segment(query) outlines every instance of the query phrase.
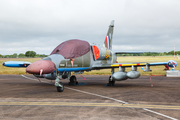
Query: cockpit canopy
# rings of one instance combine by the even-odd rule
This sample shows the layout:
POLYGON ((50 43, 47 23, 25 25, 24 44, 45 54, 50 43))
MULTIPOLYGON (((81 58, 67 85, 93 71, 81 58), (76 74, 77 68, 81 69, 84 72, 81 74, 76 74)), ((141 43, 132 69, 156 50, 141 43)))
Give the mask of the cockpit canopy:
POLYGON ((90 44, 86 41, 75 39, 71 39, 73 40, 69 40, 62 43, 55 48, 50 55, 55 54, 59 54, 61 55, 66 59, 74 58, 79 57, 89 52, 90 50, 90 44))

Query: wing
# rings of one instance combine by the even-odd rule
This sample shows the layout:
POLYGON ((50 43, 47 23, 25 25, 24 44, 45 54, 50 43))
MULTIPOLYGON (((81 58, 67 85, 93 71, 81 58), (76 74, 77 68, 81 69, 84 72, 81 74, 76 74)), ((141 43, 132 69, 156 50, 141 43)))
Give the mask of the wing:
POLYGON ((149 63, 145 62, 133 63, 120 63, 106 64, 96 65, 92 67, 95 69, 99 69, 108 68, 112 68, 125 67, 129 67, 136 66, 134 67, 149 66, 156 66, 167 65, 169 67, 176 67, 177 66, 177 62, 172 60, 167 61, 169 62, 163 62, 149 63))
POLYGON ((177 66, 177 62, 176 62, 172 60, 171 60, 167 62, 163 62, 149 63, 144 62, 138 63, 119 63, 111 64, 111 67, 120 67, 118 66, 127 67, 135 66, 139 67, 148 65, 149 66, 154 66, 167 65, 170 67, 176 67, 177 66))
POLYGON ((18 61, 9 61, 5 62, 1 65, 8 67, 26 67, 31 64, 30 62, 18 61))

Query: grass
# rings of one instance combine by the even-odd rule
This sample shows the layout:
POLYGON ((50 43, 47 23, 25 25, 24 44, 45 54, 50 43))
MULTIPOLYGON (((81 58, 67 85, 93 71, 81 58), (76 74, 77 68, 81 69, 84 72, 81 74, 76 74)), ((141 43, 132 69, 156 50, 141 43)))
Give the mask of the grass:
MULTIPOLYGON (((143 62, 150 62, 148 63, 157 62, 167 62, 169 60, 174 60, 174 58, 173 56, 158 56, 154 57, 150 56, 151 57, 147 56, 129 56, 125 57, 118 57, 117 60, 120 63, 143 62)), ((3 67, 1 64, 0 66, 0 74, 14 74, 18 75, 21 74, 25 74, 25 68, 15 68, 3 67)), ((141 69, 141 67, 138 68, 138 71, 140 71, 141 75, 166 75, 166 71, 163 71, 164 67, 165 66, 151 66, 152 72, 143 72, 141 69)), ((7 61, 25 61, 32 62, 42 59, 40 58, 0 58, 0 64, 7 61)), ((88 72, 83 73, 86 75, 110 75, 111 73, 111 69, 103 69, 101 70, 95 70, 88 72)), ((178 65, 176 69, 176 70, 180 70, 180 59, 177 59, 176 57, 175 61, 179 64, 178 65)), ((131 71, 131 68, 126 68, 126 72, 131 71)), ((116 68, 115 71, 118 71, 118 68, 116 68)))

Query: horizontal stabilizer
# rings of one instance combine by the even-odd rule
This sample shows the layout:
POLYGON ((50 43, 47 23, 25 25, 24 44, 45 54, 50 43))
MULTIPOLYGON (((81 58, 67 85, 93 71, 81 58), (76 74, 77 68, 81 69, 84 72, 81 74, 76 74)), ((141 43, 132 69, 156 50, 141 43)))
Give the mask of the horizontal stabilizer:
POLYGON ((143 54, 145 52, 115 52, 115 54, 143 54))
POLYGON ((5 62, 1 65, 8 67, 26 67, 31 64, 30 62, 16 61, 9 61, 5 62))

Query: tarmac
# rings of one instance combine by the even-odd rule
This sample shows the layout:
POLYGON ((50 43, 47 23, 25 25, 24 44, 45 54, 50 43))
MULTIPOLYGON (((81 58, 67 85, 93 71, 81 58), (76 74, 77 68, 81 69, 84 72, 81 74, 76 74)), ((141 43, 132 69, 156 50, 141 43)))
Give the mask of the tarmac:
POLYGON ((164 76, 151 76, 152 84, 150 80, 150 76, 142 76, 137 79, 122 81, 116 81, 115 86, 106 86, 109 76, 105 75, 82 75, 84 76, 77 75, 79 85, 72 86, 68 85, 69 80, 61 80, 65 87, 64 92, 57 92, 56 87, 53 85, 54 81, 43 79, 38 80, 32 75, 0 75, 0 119, 5 120, 38 120, 36 119, 46 120, 73 119, 82 120, 86 119, 91 120, 132 120, 167 120, 171 119, 176 120, 180 119, 180 78, 168 78, 164 76), (85 81, 83 77, 86 79, 85 81))

